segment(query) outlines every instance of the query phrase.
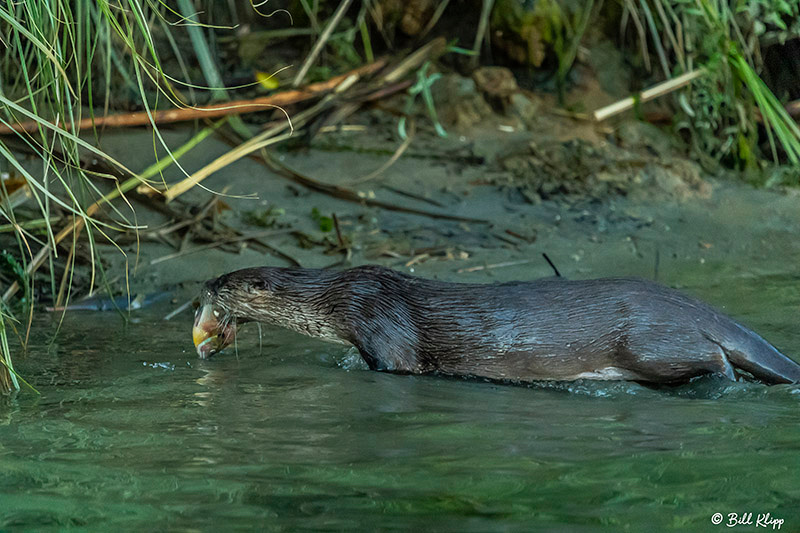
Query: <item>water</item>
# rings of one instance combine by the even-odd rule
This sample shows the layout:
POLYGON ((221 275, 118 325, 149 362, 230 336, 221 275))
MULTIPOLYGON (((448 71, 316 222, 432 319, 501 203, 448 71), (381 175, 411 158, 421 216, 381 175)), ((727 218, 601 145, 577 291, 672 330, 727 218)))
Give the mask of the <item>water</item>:
MULTIPOLYGON (((351 351, 277 330, 265 330, 261 355, 254 329, 242 336, 239 357, 230 352, 207 362, 196 359, 190 342, 190 316, 163 323, 154 312, 125 327, 114 313, 73 313, 68 316, 52 350, 47 349, 52 320, 40 314, 28 358, 17 357, 19 367, 41 392, 0 400, 0 531, 120 530, 415 531, 729 531, 710 522, 714 513, 760 513, 783 519, 782 531, 800 531, 800 387, 734 383, 710 377, 678 388, 655 390, 628 383, 598 383, 521 387, 452 379, 388 375, 368 371, 351 351)), ((743 281, 716 298, 789 353, 800 354, 796 324, 797 280, 786 277, 743 281)), ((751 525, 729 529, 735 531, 765 530, 751 525)))

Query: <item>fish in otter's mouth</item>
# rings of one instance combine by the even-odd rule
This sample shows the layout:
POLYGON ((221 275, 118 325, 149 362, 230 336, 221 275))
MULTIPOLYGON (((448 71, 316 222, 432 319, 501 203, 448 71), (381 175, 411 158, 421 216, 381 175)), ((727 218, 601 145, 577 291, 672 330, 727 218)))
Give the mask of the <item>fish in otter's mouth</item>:
POLYGON ((232 343, 236 332, 236 325, 230 321, 227 317, 214 308, 212 304, 205 303, 196 310, 193 329, 193 340, 199 358, 206 359, 219 352, 232 343))

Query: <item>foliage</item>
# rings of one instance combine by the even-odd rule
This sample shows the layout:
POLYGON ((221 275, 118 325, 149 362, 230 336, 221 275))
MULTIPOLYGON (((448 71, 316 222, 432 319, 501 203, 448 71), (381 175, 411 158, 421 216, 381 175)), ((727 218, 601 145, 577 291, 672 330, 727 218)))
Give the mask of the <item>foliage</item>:
POLYGON ((764 67, 761 55, 762 47, 800 37, 800 2, 780 0, 652 0, 625 0, 624 4, 642 39, 651 42, 666 77, 697 68, 705 68, 706 75, 680 96, 680 112, 676 121, 678 128, 688 134, 695 154, 707 163, 721 162, 743 168, 758 168, 764 156, 760 145, 759 124, 763 124, 769 148, 768 155, 775 162, 780 161, 779 147, 787 160, 795 166, 800 160, 800 130, 773 93, 760 76, 764 67))
POLYGON ((314 207, 311 212, 311 218, 318 224, 320 231, 327 233, 334 229, 334 221, 332 217, 325 216, 320 212, 318 208, 314 207))
POLYGON ((563 101, 567 75, 575 60, 580 42, 588 27, 595 4, 594 0, 583 2, 576 2, 569 0, 539 0, 533 3, 516 0, 499 0, 493 16, 493 25, 501 31, 508 31, 522 42, 516 45, 510 42, 505 43, 507 53, 521 62, 540 67, 544 61, 547 50, 552 50, 558 64, 555 77, 560 99, 563 101))
MULTIPOLYGON (((174 102, 175 94, 161 64, 151 29, 153 21, 170 12, 165 6, 129 0, 76 0, 72 2, 8 2, 0 6, 0 40, 4 45, 0 54, 0 109, 0 124, 8 126, 25 121, 34 121, 38 128, 32 133, 18 133, 17 142, 33 155, 36 167, 22 163, 4 140, 0 140, 0 156, 7 160, 13 173, 24 180, 44 224, 43 234, 27 229, 17 216, 5 188, 0 189, 0 212, 16 229, 15 276, 25 295, 32 293, 33 274, 40 265, 50 263, 50 287, 53 294, 69 294, 75 247, 79 235, 85 235, 92 258, 96 257, 96 239, 101 236, 113 244, 113 231, 135 227, 129 210, 123 210, 108 202, 108 184, 114 190, 115 176, 87 172, 81 156, 87 154, 111 164, 120 175, 138 176, 81 137, 81 120, 98 108, 109 109, 113 94, 138 95, 138 104, 150 108, 147 96, 154 90, 174 102), (61 280, 55 280, 53 265, 60 241, 71 243, 72 249, 66 260, 66 270, 61 280), (92 216, 102 200, 110 212, 110 218, 102 221, 92 216), (58 219, 73 220, 60 232, 55 232, 49 221, 58 219)), ((12 318, 8 304, 15 291, 10 289, 3 297, 4 320, 0 324, 4 356, 8 358, 5 327, 12 318)), ((90 287, 97 285, 93 260, 90 287)), ((7 263, 11 251, 3 250, 7 263)), ((12 369, 7 360, 4 369, 12 369)))
POLYGON ((426 61, 417 72, 417 80, 415 84, 408 89, 408 95, 404 111, 404 116, 398 121, 398 133, 401 139, 406 140, 408 136, 406 129, 406 117, 410 114, 416 100, 417 96, 421 96, 429 116, 434 126, 436 133, 441 137, 447 137, 447 133, 439 121, 431 91, 432 85, 441 78, 441 74, 437 72, 429 75, 427 72, 430 66, 430 62, 426 61))
MULTIPOLYGON (((637 57, 648 70, 659 70, 660 77, 669 78, 700 68, 706 73, 688 89, 675 94, 679 104, 675 125, 687 137, 695 155, 709 167, 721 163, 742 168, 763 168, 766 157, 774 162, 785 161, 795 165, 800 161, 800 133, 772 90, 763 82, 764 68, 761 50, 800 37, 800 0, 619 0, 623 7, 622 26, 636 35, 639 44, 637 57)), ((492 22, 496 31, 504 36, 495 44, 517 62, 540 67, 549 55, 556 60, 555 79, 562 102, 566 76, 574 61, 578 46, 592 16, 593 2, 575 2, 571 0, 498 0, 492 22)), ((616 4, 607 2, 600 7, 617 19, 616 4)))
POLYGON ((256 226, 267 228, 275 227, 280 217, 285 214, 285 210, 274 206, 269 206, 268 208, 260 210, 251 210, 243 212, 243 218, 246 223, 256 226))

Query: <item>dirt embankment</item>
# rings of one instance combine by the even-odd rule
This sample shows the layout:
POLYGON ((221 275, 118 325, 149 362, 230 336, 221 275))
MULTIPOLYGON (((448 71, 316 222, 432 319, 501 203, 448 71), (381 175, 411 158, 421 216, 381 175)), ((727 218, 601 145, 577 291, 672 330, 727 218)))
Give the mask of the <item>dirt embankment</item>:
MULTIPOLYGON (((177 302, 195 292, 198 282, 234 269, 261 264, 318 267, 379 263, 428 276, 467 281, 530 279, 553 274, 540 254, 547 253, 565 276, 572 278, 627 275, 648 277, 679 285, 716 276, 783 271, 796 264, 800 249, 795 238, 800 225, 794 192, 764 191, 705 175, 699 166, 685 158, 673 140, 654 126, 631 119, 603 127, 554 111, 554 103, 506 84, 501 92, 490 94, 474 79, 446 74, 434 88, 438 113, 448 137, 439 137, 421 110, 411 142, 395 163, 367 181, 362 179, 385 165, 400 146, 395 118, 381 110, 363 111, 350 120, 348 128, 315 136, 308 145, 299 142, 280 149, 279 159, 293 169, 320 182, 347 187, 364 197, 430 214, 412 214, 363 205, 326 195, 270 172, 254 161, 244 159, 209 177, 204 184, 212 190, 227 192, 212 209, 214 221, 242 235, 262 234, 263 247, 235 238, 213 244, 193 242, 190 233, 177 233, 166 238, 125 244, 134 293, 175 290, 177 302), (438 218, 438 214, 476 220, 466 221, 438 218)), ((104 149, 137 169, 150 163, 142 154, 152 154, 152 139, 144 132, 108 132, 102 139, 104 149)), ((228 150, 224 143, 211 139, 181 161, 186 169, 198 168, 228 150)), ((139 209, 137 221, 153 230, 175 222, 163 213, 139 209)), ((204 205, 214 196, 197 188, 186 194, 184 206, 204 205)), ((105 256, 111 268, 121 267, 126 259, 111 247, 105 256)), ((166 133, 167 141, 183 142, 191 132, 177 129, 166 133)), ((399 97, 386 106, 402 107, 404 100, 399 97)))

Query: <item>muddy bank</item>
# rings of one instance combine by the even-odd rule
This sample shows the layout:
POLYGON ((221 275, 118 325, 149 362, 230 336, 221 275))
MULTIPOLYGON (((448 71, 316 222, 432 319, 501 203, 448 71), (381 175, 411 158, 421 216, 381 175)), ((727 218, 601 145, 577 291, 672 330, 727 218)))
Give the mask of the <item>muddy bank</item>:
MULTIPOLYGON (((209 177, 203 184, 213 191, 226 191, 217 220, 246 233, 263 232, 274 253, 241 242, 232 244, 235 253, 186 241, 181 252, 161 242, 143 241, 137 250, 135 243, 126 245, 134 293, 176 289, 181 298, 190 296, 201 281, 233 269, 264 264, 289 266, 286 255, 306 267, 378 263, 418 274, 458 281, 487 281, 536 278, 553 274, 540 255, 546 252, 567 277, 638 276, 656 279, 670 285, 704 288, 755 275, 792 273, 800 252, 796 238, 800 225, 797 192, 758 190, 722 177, 713 178, 675 151, 670 142, 644 125, 628 122, 610 131, 544 112, 525 118, 512 110, 504 115, 492 111, 481 124, 462 127, 450 120, 447 139, 439 137, 421 120, 412 143, 399 160, 376 178, 363 183, 355 183, 383 165, 400 143, 393 121, 376 111, 360 113, 352 123, 362 128, 316 136, 308 146, 298 143, 280 148, 279 157, 284 164, 321 182, 351 187, 367 198, 436 213, 479 219, 486 222, 460 222, 366 206, 327 196, 275 175, 253 160, 242 160, 209 177), (341 238, 329 224, 335 213, 341 238)), ((137 168, 149 165, 153 139, 146 132, 105 133, 101 145, 113 155, 137 168)), ((224 144, 211 138, 182 161, 186 169, 198 168, 228 150, 224 144)), ((138 209, 138 222, 154 229, 169 222, 154 211, 138 209)), ((212 193, 196 188, 185 195, 186 203, 199 205, 209 200, 212 193)), ((192 133, 187 129, 165 132, 168 142, 180 143, 192 133)), ((105 256, 112 268, 121 268, 125 258, 110 248, 105 256)), ((180 178, 173 169, 166 181, 180 178)))

